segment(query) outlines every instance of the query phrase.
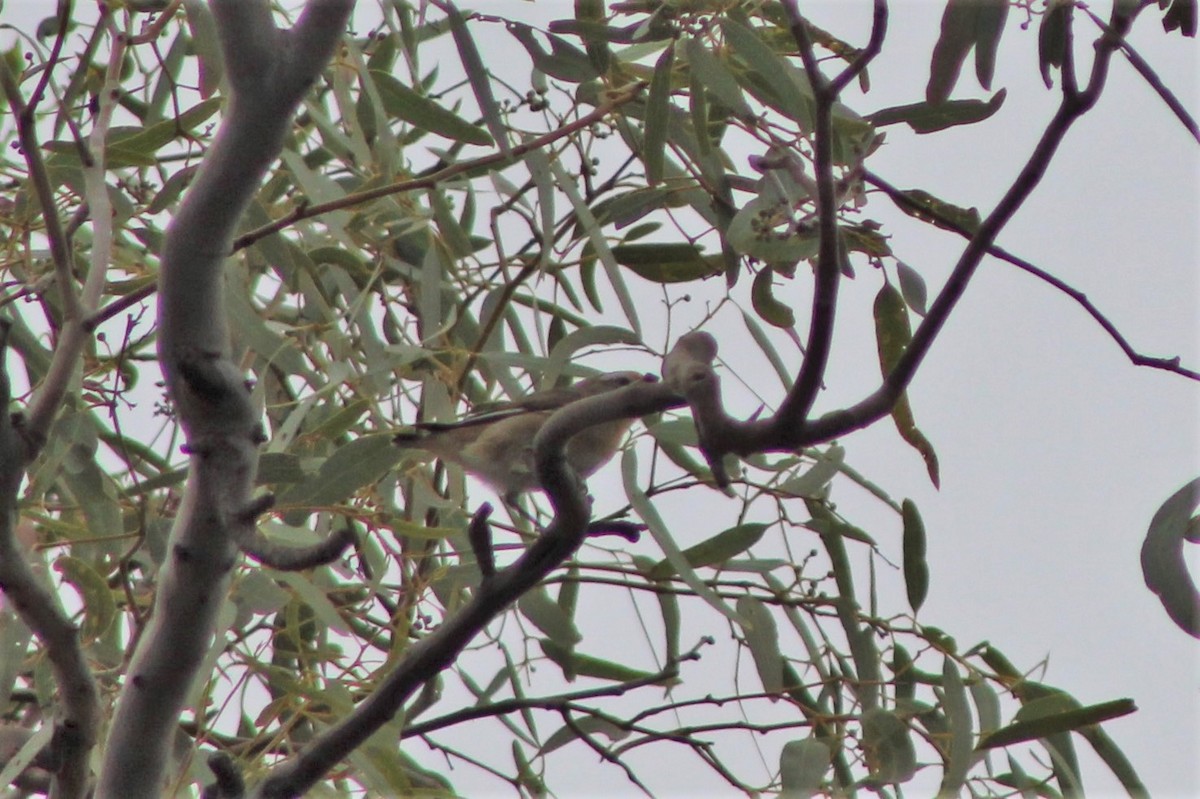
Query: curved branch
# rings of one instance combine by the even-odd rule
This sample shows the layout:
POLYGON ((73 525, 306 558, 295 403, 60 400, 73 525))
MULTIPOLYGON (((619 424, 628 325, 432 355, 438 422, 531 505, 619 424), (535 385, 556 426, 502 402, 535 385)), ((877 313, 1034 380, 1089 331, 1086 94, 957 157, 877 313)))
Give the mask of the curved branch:
POLYGON ((469 602, 427 637, 412 645, 391 672, 343 719, 319 735, 296 757, 276 767, 253 794, 261 799, 283 799, 301 795, 391 719, 423 684, 454 662, 461 652, 488 624, 574 553, 586 538, 590 510, 584 490, 565 460, 565 445, 571 437, 590 426, 619 419, 635 417, 681 405, 683 400, 665 384, 641 382, 569 404, 554 413, 535 437, 539 479, 555 510, 555 517, 545 531, 518 560, 480 584, 469 602))
POLYGON ((247 517, 262 430, 238 365, 230 357, 226 314, 223 305, 223 267, 235 229, 267 170, 280 153, 296 109, 333 54, 353 9, 353 0, 309 0, 294 27, 286 31, 276 27, 268 0, 212 0, 210 5, 231 86, 227 110, 215 140, 168 229, 162 251, 159 293, 159 358, 191 455, 186 491, 171 533, 169 557, 161 572, 152 616, 139 639, 115 711, 95 796, 99 799, 161 795, 179 715, 208 649, 241 539, 246 539, 247 517))
POLYGON ((99 731, 100 717, 98 689, 78 637, 78 630, 61 609, 57 597, 35 573, 28 560, 29 553, 19 544, 15 525, 17 497, 25 472, 29 447, 27 435, 7 412, 10 396, 5 360, 9 325, 0 319, 0 587, 18 615, 43 644, 50 662, 59 699, 51 745, 56 796, 74 798, 85 797, 90 777, 89 760, 99 731))
POLYGON ((1096 43, 1096 53, 1087 87, 1077 93, 1064 91, 1060 105, 1044 132, 1029 159, 1008 191, 981 225, 965 249, 942 290, 932 304, 904 353, 878 390, 852 407, 829 414, 802 427, 788 443, 800 446, 825 441, 864 427, 885 416, 905 390, 961 297, 983 258, 1001 230, 1038 186, 1066 135, 1074 123, 1095 105, 1105 84, 1111 59, 1140 8, 1123 14, 1118 3, 1114 9, 1112 23, 1096 43))
POLYGON ((813 89, 815 103, 814 138, 814 165, 819 232, 819 251, 816 261, 814 290, 806 354, 795 383, 775 415, 776 427, 789 429, 799 427, 809 414, 821 387, 831 353, 841 271, 837 213, 838 207, 833 158, 833 107, 841 90, 867 67, 880 51, 886 32, 888 17, 886 0, 875 0, 872 32, 868 46, 857 55, 851 64, 831 81, 821 73, 807 28, 794 0, 784 0, 783 4, 808 77, 813 89))

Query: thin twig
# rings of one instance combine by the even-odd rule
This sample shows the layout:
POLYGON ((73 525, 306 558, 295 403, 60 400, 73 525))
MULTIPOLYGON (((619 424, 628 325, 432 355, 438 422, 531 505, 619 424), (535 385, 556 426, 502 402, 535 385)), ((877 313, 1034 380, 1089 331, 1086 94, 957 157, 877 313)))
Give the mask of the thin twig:
MULTIPOLYGON (((1196 141, 1200 143, 1200 127, 1178 98, 1165 84, 1153 68, 1133 47, 1127 40, 1122 39, 1120 49, 1130 63, 1175 115, 1196 141)), ((1107 30, 1107 25, 1094 12, 1084 7, 1085 13, 1103 30, 1107 30)))
MULTIPOLYGON (((1134 348, 1111 320, 1090 301, 1086 294, 1045 270, 995 244, 989 244, 986 249, 988 254, 1013 265, 1047 283, 1065 294, 1081 306, 1119 346, 1133 364, 1169 371, 1194 380, 1200 380, 1200 372, 1182 366, 1178 355, 1170 358, 1149 356, 1140 353, 1134 348)), ((898 188, 874 173, 868 171, 863 174, 866 182, 882 191, 899 206, 918 212, 922 215, 937 221, 938 225, 970 240, 972 233, 953 219, 915 201, 898 188)))
POLYGON ((427 175, 356 193, 325 203, 300 206, 280 219, 249 232, 235 239, 232 248, 233 253, 267 236, 286 228, 297 222, 333 211, 345 209, 388 196, 420 189, 432 188, 454 177, 474 170, 512 161, 529 152, 545 147, 553 142, 599 122, 616 108, 636 98, 646 85, 640 82, 610 93, 609 98, 590 113, 566 125, 510 148, 508 152, 497 152, 472 160, 459 162, 427 175))

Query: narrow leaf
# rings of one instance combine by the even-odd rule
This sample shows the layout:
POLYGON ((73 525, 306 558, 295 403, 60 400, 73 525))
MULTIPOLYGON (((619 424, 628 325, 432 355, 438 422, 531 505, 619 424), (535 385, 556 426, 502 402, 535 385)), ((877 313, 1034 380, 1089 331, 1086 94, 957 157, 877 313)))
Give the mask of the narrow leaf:
MULTIPOLYGON (((720 565, 741 554, 754 545, 761 539, 768 525, 760 523, 747 523, 730 528, 700 543, 683 550, 681 554, 688 564, 695 568, 720 565)), ((656 564, 647 576, 655 580, 665 579, 675 574, 676 570, 669 560, 663 559, 656 564)))
POLYGON ((385 109, 388 114, 413 126, 417 129, 430 132, 453 140, 481 146, 491 146, 494 140, 487 132, 410 88, 390 74, 380 71, 371 71, 370 76, 375 82, 385 109))
POLYGON ((915 503, 906 498, 902 504, 903 536, 903 568, 908 601, 914 612, 918 612, 927 597, 929 578, 929 570, 926 558, 926 544, 925 527, 915 503))
POLYGON ((446 4, 442 7, 446 10, 452 36, 458 50, 469 83, 483 114, 485 123, 493 138, 503 153, 507 155, 510 150, 506 129, 501 114, 500 107, 491 90, 490 78, 473 38, 467 28, 466 22, 460 11, 452 4, 446 4))
POLYGON ((778 694, 783 691, 784 683, 783 657, 779 646, 778 633, 775 623, 770 611, 761 601, 749 596, 743 596, 735 603, 738 614, 744 619, 741 626, 765 692, 769 694, 778 694))
POLYGON ((647 96, 643 151, 642 155, 645 166, 648 185, 654 186, 662 182, 669 117, 674 57, 674 48, 673 44, 666 48, 656 63, 647 96))
POLYGON ((1184 551, 1184 543, 1188 538, 1193 514, 1200 503, 1200 477, 1186 485, 1169 498, 1154 515, 1141 549, 1141 564, 1146 585, 1158 596, 1171 619, 1183 630, 1194 637, 1200 638, 1200 594, 1190 574, 1184 551))
MULTIPOLYGON (((1058 733, 1074 731, 1081 727, 1097 724, 1135 712, 1137 708, 1132 699, 1119 699, 1093 705, 1033 717, 1026 720, 1017 721, 987 736, 980 741, 977 748, 981 750, 994 748, 1046 737, 1058 733)), ((1022 708, 1024 712, 1036 703, 1031 703, 1022 708)))

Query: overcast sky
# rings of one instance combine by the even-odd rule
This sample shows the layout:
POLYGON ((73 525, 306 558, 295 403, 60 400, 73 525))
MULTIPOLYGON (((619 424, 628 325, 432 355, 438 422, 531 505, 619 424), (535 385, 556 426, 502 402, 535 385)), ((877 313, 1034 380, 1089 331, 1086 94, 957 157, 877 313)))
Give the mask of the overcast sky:
MULTIPOLYGON (((1006 264, 988 260, 979 273, 909 392, 917 418, 941 458, 942 490, 933 491, 918 458, 886 423, 846 439, 849 462, 898 497, 913 496, 927 520, 932 584, 921 620, 955 633, 962 645, 990 639, 1022 668, 1048 659, 1044 681, 1064 687, 1085 703, 1132 696, 1141 711, 1107 726, 1157 797, 1200 796, 1200 706, 1196 642, 1173 626, 1142 581, 1138 555, 1147 524, 1160 503, 1200 472, 1197 386, 1177 376, 1134 367, 1095 323, 1069 299, 1006 264)), ((1120 56, 1100 105, 1075 127, 1039 190, 1000 237, 998 243, 1084 290, 1140 351, 1200 367, 1197 315, 1200 257, 1200 165, 1196 143, 1120 56)), ((868 165, 896 185, 921 187, 986 213, 1012 180, 1052 112, 1057 95, 1042 87, 1036 64, 1036 29, 1022 31, 1015 11, 1000 51, 994 87, 1010 90, 1005 105, 993 120, 924 138, 889 127, 888 142, 868 165)), ((921 99, 942 3, 894 2, 890 33, 880 59, 871 67, 871 94, 846 101, 860 113, 921 99)), ((843 286, 845 308, 830 373, 828 407, 861 396, 877 378, 874 345, 864 313, 879 283, 862 278, 843 286)), ((1193 114, 1199 113, 1196 42, 1162 34, 1154 8, 1141 18, 1131 39, 1193 114)), ((867 211, 896 222, 895 253, 938 286, 962 248, 955 236, 927 228, 917 231, 879 199, 867 211)), ((801 3, 816 22, 853 42, 866 40, 869 3, 801 3)), ((492 13, 545 17, 570 13, 569 1, 536 3, 482 2, 475 5, 492 13)), ((845 492, 841 509, 862 526, 895 529, 895 518, 845 492)), ((49 13, 50 4, 8 0, 3 22, 49 13)), ((967 68, 955 96, 983 96, 967 68)), ((1092 781, 1090 796, 1106 796, 1115 786, 1092 781)), ((615 468, 595 478, 619 484, 615 468)), ((702 527, 696 541, 716 532, 702 527)))

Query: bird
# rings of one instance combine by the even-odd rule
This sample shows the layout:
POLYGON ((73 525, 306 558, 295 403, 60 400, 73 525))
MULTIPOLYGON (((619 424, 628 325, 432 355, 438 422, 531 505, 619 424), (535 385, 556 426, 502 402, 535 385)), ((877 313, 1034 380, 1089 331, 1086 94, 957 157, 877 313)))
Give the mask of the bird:
MULTIPOLYGON (((508 501, 524 493, 541 490, 536 471, 533 444, 536 434, 555 411, 577 400, 609 392, 637 382, 657 380, 654 376, 631 371, 618 371, 588 377, 568 387, 538 391, 513 401, 488 406, 485 410, 470 414, 454 422, 422 422, 395 436, 393 442, 400 447, 425 451, 445 461, 453 462, 494 489, 508 501)), ((566 447, 567 461, 581 478, 586 478, 597 471, 614 456, 634 419, 619 419, 588 427, 571 438, 566 447)))

